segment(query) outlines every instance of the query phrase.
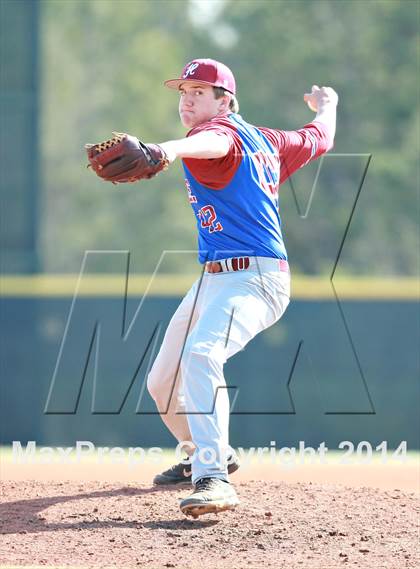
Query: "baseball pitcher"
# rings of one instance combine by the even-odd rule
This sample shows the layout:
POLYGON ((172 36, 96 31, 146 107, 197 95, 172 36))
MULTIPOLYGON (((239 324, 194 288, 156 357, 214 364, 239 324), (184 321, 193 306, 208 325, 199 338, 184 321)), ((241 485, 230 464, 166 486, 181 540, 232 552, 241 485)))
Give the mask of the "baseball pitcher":
POLYGON ((298 169, 331 149, 335 135, 337 95, 333 88, 313 86, 311 93, 304 94, 304 100, 316 115, 313 121, 296 131, 285 131, 248 124, 239 113, 234 74, 223 63, 209 59, 195 59, 185 66, 179 78, 166 81, 164 85, 179 92, 179 113, 182 124, 188 131, 185 138, 154 144, 145 144, 133 136, 116 132, 110 140, 94 145, 86 145, 90 165, 101 179, 115 183, 133 182, 151 177, 165 169, 178 158, 182 159, 187 195, 195 216, 198 234, 198 259, 203 267, 203 276, 194 283, 170 321, 159 352, 147 380, 148 388, 167 427, 178 441, 182 443, 189 457, 154 478, 154 484, 193 484, 193 493, 180 502, 183 514, 194 516, 236 508, 240 501, 228 476, 239 468, 239 462, 229 443, 229 399, 223 372, 224 363, 260 332, 277 322, 285 312, 290 298, 290 271, 283 236, 278 204, 278 187, 298 169))

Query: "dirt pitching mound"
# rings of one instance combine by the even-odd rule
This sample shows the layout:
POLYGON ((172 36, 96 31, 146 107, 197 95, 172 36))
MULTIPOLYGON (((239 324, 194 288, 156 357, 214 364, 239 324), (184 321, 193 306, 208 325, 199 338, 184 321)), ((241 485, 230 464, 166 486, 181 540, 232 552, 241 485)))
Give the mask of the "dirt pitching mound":
POLYGON ((380 491, 370 488, 354 488, 306 483, 291 484, 254 481, 235 484, 242 504, 233 512, 203 516, 196 520, 186 519, 179 509, 178 500, 190 493, 190 487, 156 489, 146 485, 94 482, 2 482, 0 514, 0 556, 2 564, 17 565, 100 567, 127 567, 200 569, 227 568, 257 568, 261 567, 319 569, 342 567, 373 568, 419 568, 418 539, 420 506, 418 494, 399 491, 380 491))

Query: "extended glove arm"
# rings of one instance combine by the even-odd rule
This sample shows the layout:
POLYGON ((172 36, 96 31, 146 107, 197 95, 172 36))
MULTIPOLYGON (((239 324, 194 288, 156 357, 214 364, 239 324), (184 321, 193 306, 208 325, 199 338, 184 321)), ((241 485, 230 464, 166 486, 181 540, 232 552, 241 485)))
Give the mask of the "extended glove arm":
POLYGON ((227 136, 210 131, 203 131, 185 138, 164 142, 159 145, 166 153, 170 162, 173 162, 177 157, 182 158, 211 159, 216 158, 221 158, 227 155, 230 147, 227 136))

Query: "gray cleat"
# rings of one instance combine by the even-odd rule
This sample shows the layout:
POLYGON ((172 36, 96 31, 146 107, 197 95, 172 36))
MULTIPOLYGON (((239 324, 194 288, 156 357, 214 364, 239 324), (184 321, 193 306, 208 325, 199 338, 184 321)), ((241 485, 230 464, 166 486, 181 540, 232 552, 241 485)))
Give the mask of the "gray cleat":
POLYGON ((208 513, 216 513, 228 510, 233 510, 239 503, 239 499, 233 486, 227 481, 217 478, 201 478, 196 482, 194 492, 187 498, 183 499, 180 503, 180 510, 187 516, 191 516, 196 519, 201 515, 208 513))
MULTIPOLYGON (((188 485, 192 483, 191 468, 191 463, 187 457, 183 462, 189 461, 185 464, 181 462, 173 466, 167 470, 155 476, 152 482, 156 485, 188 485)), ((236 454, 235 454, 228 457, 228 474, 232 474, 238 470, 240 466, 239 460, 236 454)))

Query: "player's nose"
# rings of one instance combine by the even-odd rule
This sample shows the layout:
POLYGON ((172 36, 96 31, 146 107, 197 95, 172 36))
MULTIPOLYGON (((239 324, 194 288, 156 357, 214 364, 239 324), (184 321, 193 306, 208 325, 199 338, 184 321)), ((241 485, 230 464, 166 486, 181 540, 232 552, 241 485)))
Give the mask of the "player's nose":
POLYGON ((193 106, 194 102, 194 98, 192 94, 188 93, 187 92, 183 98, 183 106, 187 106, 189 107, 193 106))

